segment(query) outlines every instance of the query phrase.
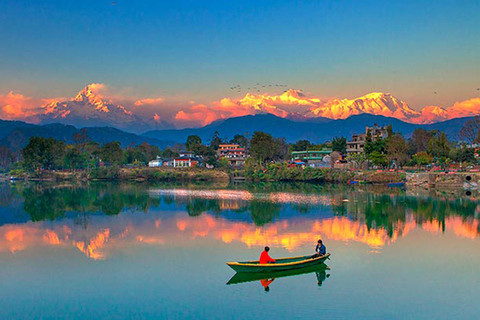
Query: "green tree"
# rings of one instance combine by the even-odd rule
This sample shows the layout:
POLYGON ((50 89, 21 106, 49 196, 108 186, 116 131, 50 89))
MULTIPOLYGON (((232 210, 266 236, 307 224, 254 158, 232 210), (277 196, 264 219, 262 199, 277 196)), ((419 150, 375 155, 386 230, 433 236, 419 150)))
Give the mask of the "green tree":
POLYGON ((276 144, 273 137, 269 134, 261 131, 256 131, 253 135, 250 144, 250 152, 253 158, 263 163, 267 161, 273 160, 276 154, 276 144))
POLYGON ((247 148, 248 146, 248 140, 244 135, 236 134, 232 140, 230 140, 230 143, 234 144, 238 144, 240 147, 247 148))
POLYGON ((65 150, 65 144, 61 141, 56 140, 52 138, 32 137, 26 147, 22 149, 22 153, 25 169, 29 170, 42 169, 55 169, 60 167, 62 163, 65 150))
POLYGON ((197 135, 191 135, 187 137, 186 145, 186 149, 189 151, 193 151, 193 147, 194 147, 197 145, 201 145, 202 143, 202 139, 197 135))
POLYGON ((332 141, 332 150, 340 152, 342 155, 346 154, 347 145, 347 141, 345 137, 335 137, 332 141))
POLYGON ((223 143, 222 139, 219 136, 219 132, 217 131, 215 131, 213 136, 211 140, 210 147, 216 150, 220 147, 218 146, 223 143))
POLYGON ((178 157, 179 155, 179 153, 175 151, 174 151, 170 148, 165 148, 161 153, 161 157, 164 159, 178 157))
POLYGON ((314 146, 310 141, 306 140, 300 140, 293 144, 292 147, 292 151, 301 151, 312 150, 312 149, 314 146))
POLYGON ((104 162, 109 165, 117 165, 121 163, 123 159, 123 151, 119 142, 110 142, 105 144, 101 150, 101 157, 104 162))
POLYGON ((402 166, 406 164, 409 159, 407 152, 407 144, 405 140, 401 134, 393 134, 386 139, 386 146, 385 146, 387 157, 390 162, 395 161, 397 165, 402 166))
POLYGON ((69 168, 71 170, 81 169, 85 168, 87 160, 86 159, 86 154, 84 154, 80 151, 78 147, 74 145, 67 145, 66 150, 64 158, 65 167, 69 168))
POLYGON ((196 144, 198 145, 193 146, 191 151, 192 151, 197 155, 202 157, 206 163, 210 165, 217 166, 218 162, 215 150, 213 148, 200 144, 196 144))
POLYGON ((429 144, 429 148, 428 150, 431 155, 435 157, 448 157, 451 148, 450 147, 450 143, 446 137, 445 133, 443 132, 438 132, 434 137, 430 139, 429 144))
POLYGON ((368 155, 369 160, 371 161, 373 165, 377 166, 384 167, 388 165, 388 160, 386 155, 381 153, 377 151, 373 151, 372 153, 368 155))
POLYGON ((428 149, 430 140, 435 136, 436 132, 437 131, 430 131, 423 129, 416 129, 412 134, 412 135, 408 142, 408 154, 412 156, 413 155, 420 152, 429 150, 428 149))
POLYGON ((418 166, 428 165, 428 164, 432 163, 433 159, 426 151, 422 151, 413 155, 413 160, 417 165, 418 166))

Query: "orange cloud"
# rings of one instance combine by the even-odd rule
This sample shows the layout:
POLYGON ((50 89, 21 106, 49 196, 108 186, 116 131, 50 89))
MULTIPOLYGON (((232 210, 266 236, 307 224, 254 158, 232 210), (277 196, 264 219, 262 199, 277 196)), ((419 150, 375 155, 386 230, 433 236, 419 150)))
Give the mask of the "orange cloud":
POLYGON ((162 104, 165 100, 162 98, 145 98, 147 99, 143 99, 135 101, 134 104, 136 106, 153 105, 157 105, 162 104))
POLYGON ((55 113, 56 118, 60 120, 70 115, 66 104, 70 100, 83 102, 87 100, 94 105, 97 109, 108 113, 112 104, 121 109, 127 114, 134 114, 140 117, 158 122, 171 122, 179 127, 202 126, 209 124, 216 120, 256 114, 267 113, 282 117, 312 118, 321 117, 336 119, 342 119, 355 115, 365 113, 397 118, 410 123, 425 124, 461 117, 480 115, 480 98, 473 98, 468 100, 457 102, 452 106, 447 108, 439 106, 426 106, 420 111, 413 110, 403 101, 388 93, 375 92, 353 99, 322 98, 315 96, 308 96, 297 90, 289 90, 280 95, 258 94, 252 94, 248 93, 241 99, 224 98, 220 100, 207 103, 195 103, 185 98, 183 103, 162 97, 148 98, 132 97, 128 89, 117 90, 101 83, 92 83, 71 99, 38 99, 25 96, 11 91, 5 95, 0 95, 0 118, 13 120, 13 119, 37 121, 41 114, 55 113))
POLYGON ((5 95, 0 95, 0 116, 4 119, 12 120, 15 119, 20 119, 28 117, 34 115, 39 112, 36 109, 41 105, 42 101, 27 97, 21 94, 17 94, 11 91, 5 95))

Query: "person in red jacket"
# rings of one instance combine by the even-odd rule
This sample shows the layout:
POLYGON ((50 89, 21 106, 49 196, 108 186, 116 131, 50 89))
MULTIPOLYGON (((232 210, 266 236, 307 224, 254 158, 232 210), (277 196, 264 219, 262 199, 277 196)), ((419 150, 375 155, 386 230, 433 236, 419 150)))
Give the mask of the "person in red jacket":
POLYGON ((270 249, 268 246, 266 246, 261 254, 259 261, 260 264, 275 263, 275 260, 270 257, 268 253, 270 249))

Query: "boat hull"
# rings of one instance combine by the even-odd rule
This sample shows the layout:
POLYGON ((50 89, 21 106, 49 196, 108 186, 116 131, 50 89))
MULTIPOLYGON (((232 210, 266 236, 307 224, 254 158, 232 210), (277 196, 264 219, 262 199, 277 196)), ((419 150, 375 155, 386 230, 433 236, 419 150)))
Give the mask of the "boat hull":
POLYGON ((286 277, 297 276, 317 272, 324 272, 330 268, 324 264, 318 264, 313 266, 296 269, 284 271, 264 272, 237 272, 227 283, 227 285, 243 283, 261 280, 263 279, 280 278, 286 277))
POLYGON ((228 262, 227 265, 237 272, 268 272, 283 271, 299 269, 313 266, 321 264, 330 257, 329 252, 328 254, 321 256, 313 258, 310 256, 304 256, 288 258, 277 259, 275 263, 263 264, 259 264, 259 261, 233 262, 228 262))

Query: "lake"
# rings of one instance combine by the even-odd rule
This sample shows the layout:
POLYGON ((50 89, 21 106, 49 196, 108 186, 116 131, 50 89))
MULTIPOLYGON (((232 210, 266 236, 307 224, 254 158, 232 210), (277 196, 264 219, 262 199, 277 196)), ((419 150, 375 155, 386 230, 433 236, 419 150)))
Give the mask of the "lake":
POLYGON ((353 187, 306 184, 196 185, 93 183, 83 185, 19 183, 0 185, 0 319, 315 319, 472 319, 480 317, 480 206, 476 195, 465 196, 463 192, 435 194, 361 185, 353 187), (331 258, 324 267, 301 274, 227 284, 235 273, 225 262, 257 259, 266 244, 273 258, 312 254, 319 238, 323 239, 331 258))

